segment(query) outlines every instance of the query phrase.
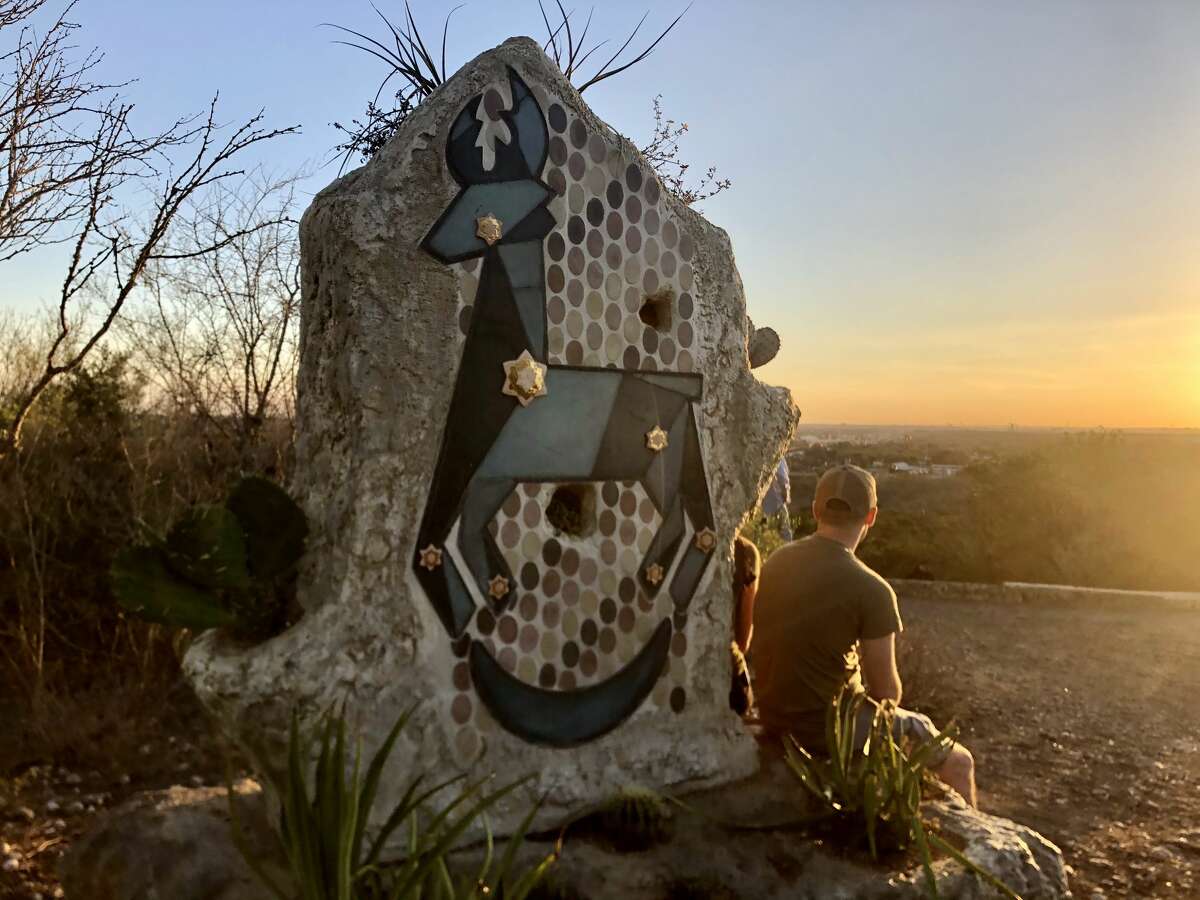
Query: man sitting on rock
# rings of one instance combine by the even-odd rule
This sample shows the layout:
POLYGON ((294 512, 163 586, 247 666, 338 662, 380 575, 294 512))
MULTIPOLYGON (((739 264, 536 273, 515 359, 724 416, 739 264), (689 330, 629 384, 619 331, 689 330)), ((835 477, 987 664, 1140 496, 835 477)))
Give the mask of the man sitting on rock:
MULTIPOLYGON (((773 553, 762 568, 753 614, 752 662, 755 693, 763 726, 775 734, 791 734, 810 751, 824 751, 826 713, 842 688, 869 695, 861 710, 856 730, 859 747, 864 744, 877 703, 894 702, 894 735, 912 745, 936 740, 940 733, 926 715, 899 708, 902 688, 895 657, 895 634, 902 629, 896 595, 889 583, 857 558, 854 552, 876 520, 878 510, 875 478, 857 466, 841 465, 824 473, 818 483, 812 509, 818 525, 815 534, 787 544, 773 553)), ((974 806, 976 802, 973 757, 965 747, 955 743, 930 761, 931 770, 974 806)))

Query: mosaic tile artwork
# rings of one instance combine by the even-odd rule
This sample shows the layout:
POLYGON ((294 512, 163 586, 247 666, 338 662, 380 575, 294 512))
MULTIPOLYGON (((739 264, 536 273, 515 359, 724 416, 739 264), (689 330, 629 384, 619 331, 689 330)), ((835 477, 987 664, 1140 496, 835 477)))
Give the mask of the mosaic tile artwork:
POLYGON ((539 87, 532 89, 510 68, 506 82, 490 85, 466 104, 450 127, 445 161, 461 190, 425 236, 422 248, 459 274, 462 355, 412 568, 454 643, 452 720, 460 727, 454 746, 464 760, 478 752, 483 737, 496 726, 533 743, 571 747, 611 731, 642 705, 679 713, 686 705, 688 607, 717 545, 696 420, 703 387, 696 365, 694 245, 673 218, 657 178, 539 87))

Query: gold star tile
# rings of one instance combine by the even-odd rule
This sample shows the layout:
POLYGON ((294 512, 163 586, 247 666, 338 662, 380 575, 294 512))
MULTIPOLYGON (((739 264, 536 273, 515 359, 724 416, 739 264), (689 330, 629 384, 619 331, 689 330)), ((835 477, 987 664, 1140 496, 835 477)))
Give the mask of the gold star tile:
POLYGON ((645 434, 645 439, 646 447, 655 453, 660 452, 668 447, 668 434, 659 426, 657 425, 645 434))
POLYGON ((695 535, 694 542, 695 547, 704 553, 710 553, 715 549, 717 541, 716 533, 711 529, 706 527, 695 535))
POLYGON ((433 571, 442 565, 443 551, 435 545, 431 544, 419 551, 420 561, 420 565, 430 571, 433 571))
POLYGON ((502 237, 503 227, 503 222, 490 213, 477 219, 477 236, 489 246, 493 245, 502 237))
POLYGON ((661 583, 665 575, 663 567, 657 563, 653 563, 645 569, 645 578, 650 584, 656 586, 661 583))
POLYGON ((543 396, 547 393, 545 378, 547 367, 534 359, 527 349, 517 359, 503 363, 505 378, 502 393, 514 397, 524 406, 528 406, 536 397, 543 396))
POLYGON ((509 581, 504 575, 498 574, 488 582, 488 592, 490 597, 495 600, 501 600, 509 593, 510 589, 509 581))

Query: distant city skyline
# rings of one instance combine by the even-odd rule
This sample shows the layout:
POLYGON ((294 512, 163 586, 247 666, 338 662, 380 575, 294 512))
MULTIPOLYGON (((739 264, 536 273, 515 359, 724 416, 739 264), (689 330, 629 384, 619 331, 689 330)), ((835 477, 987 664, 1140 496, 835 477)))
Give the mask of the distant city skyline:
MULTIPOLYGON (((753 320, 780 332, 783 351, 758 377, 791 388, 805 421, 926 425, 1152 428, 1200 426, 1200 68, 1200 4, 1186 0, 1017 0, 1002 4, 977 0, 724 3, 698 0, 649 60, 585 93, 597 113, 639 143, 650 134, 652 98, 661 93, 667 114, 691 124, 681 148, 694 173, 714 163, 734 188, 702 204, 703 213, 730 233, 753 320)), ((337 176, 331 150, 341 136, 329 124, 359 116, 383 74, 379 61, 335 43, 329 20, 381 37, 384 29, 367 2, 330 4, 313 0, 137 4, 85 0, 73 10, 80 45, 106 51, 98 74, 107 81, 138 80, 126 89, 146 130, 201 108, 220 89, 222 119, 233 123, 265 106, 270 125, 303 124, 303 135, 274 144, 254 159, 276 172, 310 168, 302 188, 311 195, 337 176)), ((447 55, 451 69, 515 33, 542 34, 536 0, 502 3, 471 1, 452 17, 447 55)), ((33 311, 52 298, 59 277, 58 257, 49 252, 4 265, 0 310, 33 311)), ((597 6, 591 34, 617 40, 650 8, 643 34, 649 40, 685 6, 617 0, 597 6)), ((413 11, 427 36, 440 40, 445 4, 413 0, 413 11)), ((379 5, 394 20, 403 17, 402 2, 379 5)))

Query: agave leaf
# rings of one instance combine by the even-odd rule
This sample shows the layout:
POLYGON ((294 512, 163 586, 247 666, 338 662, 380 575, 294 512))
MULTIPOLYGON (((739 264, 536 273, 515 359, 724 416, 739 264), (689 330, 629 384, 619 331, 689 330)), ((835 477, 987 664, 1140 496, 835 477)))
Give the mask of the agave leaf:
MULTIPOLYGON (((411 815, 415 821, 416 811, 424 805, 425 801, 451 785, 465 779, 466 775, 457 775, 440 783, 411 799, 407 810, 400 806, 395 809, 375 839, 368 856, 367 861, 372 864, 378 861, 387 840, 395 829, 404 819, 411 815)), ((447 808, 447 812, 451 810, 465 799, 465 794, 447 808)))
MULTIPOLYGON (((541 806, 541 800, 537 804, 533 805, 524 817, 509 840, 501 859, 495 877, 495 882, 490 886, 508 900, 513 900, 509 895, 506 883, 512 870, 519 847, 523 844, 529 828, 541 806)), ((491 841, 491 833, 489 828, 489 848, 491 841)), ((532 883, 527 890, 532 887, 532 883)))
POLYGON ((162 551, 156 548, 143 546, 124 549, 115 557, 110 573, 113 592, 120 606, 128 612, 147 621, 199 630, 236 624, 236 618, 221 606, 216 596, 185 581, 172 572, 162 551))
POLYGON ((932 855, 926 837, 923 825, 918 815, 914 822, 914 830, 929 896, 934 900, 938 900, 939 896, 936 878, 934 873, 932 855))
POLYGON ((226 501, 226 507, 236 519, 244 536, 250 575, 260 581, 271 581, 290 574, 302 555, 308 532, 308 525, 304 513, 286 492, 275 483, 261 477, 248 477, 239 481, 226 501))
POLYGON ((192 507, 169 531, 166 540, 167 559, 172 569, 185 579, 199 586, 215 590, 245 591, 249 586, 249 574, 247 569, 246 550, 241 528, 235 516, 222 506, 202 506, 192 507))
MULTIPOLYGON (((934 833, 929 833, 927 837, 929 842, 936 844, 941 850, 949 855, 966 868, 974 873, 985 881, 1010 900, 1022 900, 1021 896, 996 876, 977 864, 952 845, 934 833)), ((923 826, 918 824, 922 834, 924 836, 923 826)))
MULTIPOLYGON (((352 843, 351 857, 357 862, 360 857, 362 845, 368 825, 370 813, 373 807, 384 767, 393 750, 396 741, 415 711, 415 705, 403 712, 369 763, 359 800, 352 843)), ((405 808, 420 783, 420 778, 416 778, 410 785, 398 808, 405 808)))
POLYGON ((423 882, 430 868, 449 851, 471 824, 490 807, 528 780, 524 779, 481 797, 455 820, 451 821, 450 817, 454 809, 477 796, 485 780, 466 786, 462 794, 432 820, 427 829, 432 834, 437 836, 435 842, 424 851, 422 860, 408 879, 410 884, 423 882))

